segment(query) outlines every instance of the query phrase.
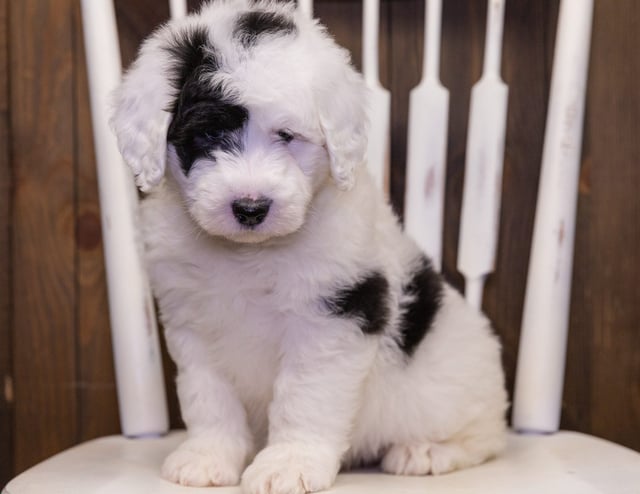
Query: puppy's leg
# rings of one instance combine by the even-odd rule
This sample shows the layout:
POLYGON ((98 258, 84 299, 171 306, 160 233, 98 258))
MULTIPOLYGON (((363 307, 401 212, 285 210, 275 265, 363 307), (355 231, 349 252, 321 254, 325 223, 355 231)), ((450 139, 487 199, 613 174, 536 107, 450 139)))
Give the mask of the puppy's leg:
POLYGON ((191 364, 180 369, 177 382, 182 415, 187 427, 189 438, 167 457, 162 468, 162 474, 165 479, 184 485, 195 486, 215 486, 234 485, 238 483, 247 458, 252 449, 252 440, 247 424, 246 413, 233 388, 230 383, 209 366, 191 364))
POLYGON ((284 342, 285 352, 274 388, 274 395, 269 414, 269 442, 243 474, 242 483, 247 494, 299 494, 326 489, 332 485, 339 469, 342 456, 349 446, 349 438, 352 422, 358 409, 363 380, 372 362, 377 344, 376 337, 362 334, 355 323, 334 319, 322 325, 298 329, 284 342))

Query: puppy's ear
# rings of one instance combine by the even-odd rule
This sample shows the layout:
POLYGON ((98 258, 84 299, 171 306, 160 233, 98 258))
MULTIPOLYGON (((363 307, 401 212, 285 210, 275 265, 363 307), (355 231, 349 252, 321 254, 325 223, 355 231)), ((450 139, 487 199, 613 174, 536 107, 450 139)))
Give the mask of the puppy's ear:
POLYGON ((334 79, 335 83, 326 87, 320 102, 320 122, 326 141, 326 147, 330 157, 331 174, 338 187, 343 190, 349 190, 355 183, 356 168, 364 163, 366 157, 368 121, 366 109, 366 89, 361 77, 351 66, 345 51, 343 56, 346 62, 336 69, 337 75, 334 79))
POLYGON ((167 30, 162 28, 143 44, 137 58, 124 77, 120 86, 114 91, 111 102, 113 111, 110 123, 116 135, 120 151, 125 161, 132 169, 137 186, 143 191, 148 191, 159 183, 164 176, 167 144, 166 137, 170 114, 168 110, 174 92, 167 71, 167 51, 162 48, 162 39, 167 30))

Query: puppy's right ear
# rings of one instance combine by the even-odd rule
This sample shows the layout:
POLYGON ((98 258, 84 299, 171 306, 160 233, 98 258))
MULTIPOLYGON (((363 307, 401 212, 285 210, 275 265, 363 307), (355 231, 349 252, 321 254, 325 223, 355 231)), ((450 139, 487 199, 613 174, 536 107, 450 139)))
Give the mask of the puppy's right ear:
POLYGON ((145 192, 158 185, 164 176, 167 144, 166 139, 168 125, 171 116, 168 110, 174 92, 167 71, 167 52, 162 46, 163 28, 142 44, 138 57, 125 75, 121 84, 114 92, 112 96, 113 113, 110 122, 116 135, 120 151, 125 161, 131 168, 135 177, 136 185, 145 192))
POLYGON ((350 190, 355 183, 357 167, 363 166, 366 158, 368 120, 366 112, 366 90, 362 78, 350 65, 350 58, 347 51, 341 48, 337 48, 336 54, 328 71, 332 72, 331 83, 322 88, 319 103, 320 124, 326 141, 326 146, 330 159, 331 174, 338 187, 343 190, 350 190))

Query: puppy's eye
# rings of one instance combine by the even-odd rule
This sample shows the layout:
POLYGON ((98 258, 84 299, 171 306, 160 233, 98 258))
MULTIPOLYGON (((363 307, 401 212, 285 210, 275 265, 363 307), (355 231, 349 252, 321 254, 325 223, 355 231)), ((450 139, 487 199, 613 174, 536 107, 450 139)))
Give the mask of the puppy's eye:
POLYGON ((294 138, 294 134, 290 131, 285 129, 280 129, 277 133, 279 140, 285 143, 290 143, 294 138))

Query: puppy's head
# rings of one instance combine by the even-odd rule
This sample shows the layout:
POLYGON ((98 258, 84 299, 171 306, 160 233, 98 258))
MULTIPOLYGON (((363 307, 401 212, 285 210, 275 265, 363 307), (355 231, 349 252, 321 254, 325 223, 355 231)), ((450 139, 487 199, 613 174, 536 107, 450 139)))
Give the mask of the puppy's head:
POLYGON ((294 232, 301 227, 315 192, 322 186, 331 186, 329 176, 340 189, 349 189, 355 181, 355 169, 363 163, 366 146, 366 120, 361 77, 351 68, 348 53, 336 45, 321 26, 296 11, 293 5, 269 1, 223 0, 206 5, 198 14, 164 25, 144 43, 138 57, 115 94, 115 109, 112 121, 123 156, 134 172, 138 186, 146 192, 158 184, 167 172, 177 182, 192 218, 208 233, 240 242, 257 242, 294 232))

